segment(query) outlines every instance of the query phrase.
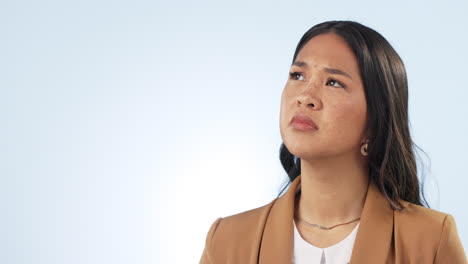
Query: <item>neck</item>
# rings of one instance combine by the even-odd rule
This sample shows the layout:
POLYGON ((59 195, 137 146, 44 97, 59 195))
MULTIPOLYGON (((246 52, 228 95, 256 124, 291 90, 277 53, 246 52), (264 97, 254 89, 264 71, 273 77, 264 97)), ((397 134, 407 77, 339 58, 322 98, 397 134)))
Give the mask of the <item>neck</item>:
POLYGON ((349 221, 354 219, 360 217, 367 191, 369 180, 368 175, 367 164, 362 160, 342 157, 338 158, 316 161, 318 160, 309 161, 301 159, 301 194, 299 199, 296 213, 303 219, 309 222, 326 226, 349 221))

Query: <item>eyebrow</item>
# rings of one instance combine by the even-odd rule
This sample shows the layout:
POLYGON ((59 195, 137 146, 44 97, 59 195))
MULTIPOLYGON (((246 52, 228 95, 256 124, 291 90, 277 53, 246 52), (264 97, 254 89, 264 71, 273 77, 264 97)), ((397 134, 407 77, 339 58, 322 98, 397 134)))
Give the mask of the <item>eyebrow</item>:
MULTIPOLYGON (((324 67, 325 72, 332 74, 336 74, 345 76, 351 79, 353 79, 350 74, 346 73, 346 72, 339 69, 324 67)), ((308 66, 308 64, 306 62, 302 61, 296 61, 291 64, 302 68, 307 68, 308 66)))

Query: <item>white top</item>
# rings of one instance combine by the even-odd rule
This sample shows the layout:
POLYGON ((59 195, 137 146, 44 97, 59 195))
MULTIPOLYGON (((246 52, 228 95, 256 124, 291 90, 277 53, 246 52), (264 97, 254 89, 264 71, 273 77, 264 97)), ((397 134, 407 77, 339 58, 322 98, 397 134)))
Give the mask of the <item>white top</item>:
POLYGON ((294 222, 294 241, 293 264, 346 264, 350 262, 353 247, 359 225, 359 222, 352 232, 344 239, 336 244, 326 248, 319 248, 309 243, 303 239, 297 229, 295 221, 294 222))

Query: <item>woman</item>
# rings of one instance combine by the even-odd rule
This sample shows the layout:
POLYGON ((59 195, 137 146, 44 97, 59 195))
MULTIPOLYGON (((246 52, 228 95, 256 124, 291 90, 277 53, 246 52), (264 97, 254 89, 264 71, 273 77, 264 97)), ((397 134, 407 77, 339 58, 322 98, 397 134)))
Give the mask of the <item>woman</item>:
POLYGON ((289 77, 282 95, 280 118, 280 129, 283 142, 280 151, 280 159, 291 181, 290 187, 285 194, 262 207, 231 216, 217 219, 212 225, 207 235, 205 248, 200 263, 328 263, 373 263, 468 263, 458 235, 453 216, 424 207, 421 201, 413 148, 408 122, 408 97, 406 73, 403 62, 385 38, 372 29, 352 21, 330 21, 316 25, 306 32, 299 42, 294 55, 289 77))

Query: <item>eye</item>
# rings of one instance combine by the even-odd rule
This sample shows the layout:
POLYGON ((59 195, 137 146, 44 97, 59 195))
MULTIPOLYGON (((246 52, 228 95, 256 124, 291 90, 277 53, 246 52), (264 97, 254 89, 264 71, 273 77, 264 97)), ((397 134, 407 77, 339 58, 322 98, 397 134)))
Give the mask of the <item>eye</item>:
POLYGON ((335 87, 344 88, 344 84, 343 86, 341 83, 334 79, 328 79, 326 83, 326 85, 330 85, 335 87))
POLYGON ((296 72, 290 72, 289 75, 290 75, 292 79, 296 80, 300 80, 303 81, 304 79, 304 75, 303 77, 302 73, 296 72))

